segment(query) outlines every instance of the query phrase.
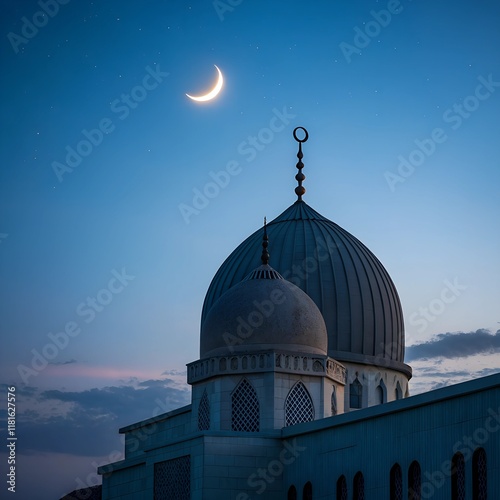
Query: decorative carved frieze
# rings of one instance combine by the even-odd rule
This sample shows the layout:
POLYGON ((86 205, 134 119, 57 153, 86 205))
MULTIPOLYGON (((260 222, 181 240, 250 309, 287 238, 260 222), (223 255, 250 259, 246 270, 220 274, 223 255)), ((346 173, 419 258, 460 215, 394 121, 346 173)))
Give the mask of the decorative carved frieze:
POLYGON ((326 376, 340 383, 345 384, 346 378, 346 371, 345 367, 333 359, 325 356, 293 354, 289 352, 271 351, 265 353, 253 354, 242 354, 214 357, 193 362, 188 364, 188 383, 192 384, 212 377, 231 374, 239 374, 269 371, 305 374, 313 376, 326 376))

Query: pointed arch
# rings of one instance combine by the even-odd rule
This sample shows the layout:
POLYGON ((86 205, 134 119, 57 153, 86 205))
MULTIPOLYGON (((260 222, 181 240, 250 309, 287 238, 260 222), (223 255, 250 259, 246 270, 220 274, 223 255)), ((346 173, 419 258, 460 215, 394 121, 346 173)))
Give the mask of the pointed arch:
POLYGON ((313 496, 312 495, 312 484, 309 480, 304 486, 303 488, 303 492, 302 499, 305 500, 312 500, 313 496))
POLYGON ((396 462, 390 470, 390 500, 403 500, 403 488, 402 471, 401 466, 396 462))
POLYGON ((363 475, 361 471, 358 471, 355 475, 353 481, 353 500, 364 500, 365 497, 364 492, 364 479, 363 475))
POLYGON ((459 451, 453 455, 452 459, 451 480, 451 498, 454 500, 465 500, 465 462, 464 457, 459 451))
POLYGON ((376 388, 377 404, 382 404, 387 402, 387 390, 385 384, 382 379, 381 379, 378 386, 376 388))
POLYGON ((295 486, 293 485, 291 485, 288 490, 287 496, 287 500, 297 500, 297 491, 295 486))
POLYGON ((484 448, 477 448, 474 452, 472 458, 472 478, 473 500, 487 500, 487 466, 486 453, 484 448))
POLYGON ((421 469, 419 464, 417 461, 413 461, 410 465, 408 472, 408 500, 421 500, 421 469))
POLYGON ((337 415, 337 403, 336 386, 332 386, 331 405, 331 414, 332 416, 337 415))
POLYGON ((338 478, 336 486, 336 500, 348 500, 348 495, 347 484, 346 479, 344 475, 342 475, 338 478))
POLYGON ((354 381, 350 385, 350 390, 349 394, 350 398, 349 400, 350 402, 349 406, 354 409, 358 409, 362 408, 362 404, 363 388, 361 383, 359 381, 357 376, 354 381))
POLYGON ((199 404, 198 409, 198 430, 202 431, 210 429, 210 407, 208 395, 206 389, 205 389, 199 404))
POLYGON ((232 407, 231 422, 232 431, 257 432, 260 430, 260 407, 256 391, 247 379, 243 379, 234 390, 231 396, 232 407))
POLYGON ((285 426, 288 426, 303 422, 306 422, 314 420, 314 408, 312 399, 304 384, 300 380, 291 388, 285 402, 285 426))
POLYGON ((399 381, 398 380, 396 385, 395 392, 395 399, 397 400, 402 399, 403 395, 402 389, 399 381))

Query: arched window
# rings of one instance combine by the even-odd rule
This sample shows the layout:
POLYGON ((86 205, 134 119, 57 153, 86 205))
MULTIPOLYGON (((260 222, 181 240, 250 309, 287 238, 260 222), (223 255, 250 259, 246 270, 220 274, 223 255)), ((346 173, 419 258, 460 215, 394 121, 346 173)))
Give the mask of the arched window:
POLYGON ((387 400, 387 396, 386 398, 387 392, 386 387, 382 379, 379 384, 376 388, 376 392, 377 402, 378 404, 382 404, 386 402, 387 400))
POLYGON ((465 500, 465 462, 464 457, 461 453, 457 452, 452 458, 451 481, 451 500, 465 500))
POLYGON ((363 475, 359 470, 354 477, 353 482, 353 500, 364 500, 365 497, 364 492, 364 479, 363 475))
POLYGON ((205 390, 199 404, 198 411, 198 430, 202 431, 210 429, 210 408, 208 396, 206 390, 205 390))
POLYGON ((295 486, 293 485, 291 485, 288 490, 287 499, 288 500, 297 500, 297 491, 295 486))
POLYGON ((402 399, 402 389, 400 384, 399 381, 398 381, 396 385, 395 392, 395 399, 397 400, 402 399))
POLYGON ((231 397, 232 401, 232 431, 258 432, 260 427, 260 408, 259 403, 255 389, 252 386, 246 379, 243 379, 233 392, 231 397))
POLYGON ((487 500, 487 468, 486 453, 483 448, 477 448, 474 452, 472 458, 472 474, 473 496, 473 500, 487 500))
POLYGON ((350 385, 350 408, 358 409, 362 407, 362 386, 357 377, 350 385))
POLYGON ((310 481, 309 481, 304 485, 303 492, 303 500, 312 500, 312 485, 310 481))
POLYGON ((285 426, 288 426, 303 422, 306 422, 314 420, 314 409, 312 400, 306 388, 302 382, 298 382, 293 386, 288 395, 285 402, 285 426))
POLYGON ((419 464, 417 461, 413 461, 410 465, 408 472, 408 500, 421 500, 421 469, 419 464))
POLYGON ((403 491, 402 470, 400 466, 397 462, 391 469, 390 474, 390 500, 403 500, 403 491))
POLYGON ((337 481, 336 490, 336 500, 348 500, 348 496, 347 485, 346 479, 344 475, 341 475, 337 481))
POLYGON ((334 386, 332 387, 331 404, 331 414, 332 416, 337 415, 337 406, 336 387, 334 386))

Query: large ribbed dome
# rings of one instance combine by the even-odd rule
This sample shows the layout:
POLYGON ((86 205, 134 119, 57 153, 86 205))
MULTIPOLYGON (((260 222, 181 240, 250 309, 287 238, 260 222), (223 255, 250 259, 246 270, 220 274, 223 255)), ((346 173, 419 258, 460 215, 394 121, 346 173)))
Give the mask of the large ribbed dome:
MULTIPOLYGON (((385 268, 369 249, 356 238, 336 224, 318 213, 300 199, 267 225, 272 266, 285 278, 301 288, 316 304, 324 317, 328 334, 328 355, 338 360, 393 368, 411 376, 411 368, 404 363, 404 326, 401 304, 395 287, 385 268)), ((214 277, 206 295, 202 313, 202 326, 212 306, 222 294, 241 281, 251 272, 259 258, 262 230, 258 230, 239 245, 224 262, 214 277)))

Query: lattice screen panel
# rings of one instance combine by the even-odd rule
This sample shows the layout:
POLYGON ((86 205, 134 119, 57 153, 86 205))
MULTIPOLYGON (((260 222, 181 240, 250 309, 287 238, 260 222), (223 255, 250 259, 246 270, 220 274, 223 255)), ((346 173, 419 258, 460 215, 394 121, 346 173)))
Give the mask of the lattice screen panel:
POLYGON ((345 476, 342 476, 338 479, 337 484, 337 500, 348 500, 348 496, 347 485, 346 481, 345 476))
POLYGON ((391 469, 391 473, 390 482, 391 480, 390 489, 390 500, 403 500, 403 486, 402 471, 400 466, 397 464, 391 469))
POLYGON ((232 431, 258 432, 260 428, 260 408, 257 396, 255 390, 245 378, 235 390, 232 395, 232 431))
POLYGON ((210 429, 210 408, 208 396, 206 390, 205 390, 201 399, 198 410, 198 430, 202 431, 210 429))
POLYGON ((421 500, 421 471, 420 467, 417 462, 412 462, 409 469, 408 478, 408 500, 421 500))
POLYGON ((465 500, 466 496, 465 489, 465 461, 463 456, 461 453, 457 453, 453 458, 452 463, 452 495, 455 500, 465 500))
POLYGON ((475 451, 473 455, 473 500, 487 500, 487 473, 486 452, 481 448, 475 451))
POLYGON ((364 488, 364 479, 363 475, 359 472, 355 475, 353 485, 353 499, 356 500, 363 500, 365 499, 364 488))
POLYGON ((157 463, 154 466, 154 500, 190 500, 190 456, 185 456, 157 463))
POLYGON ((298 382, 291 390, 287 397, 285 405, 285 426, 288 426, 303 422, 306 422, 314 420, 314 409, 312 400, 307 390, 302 382, 298 382))

